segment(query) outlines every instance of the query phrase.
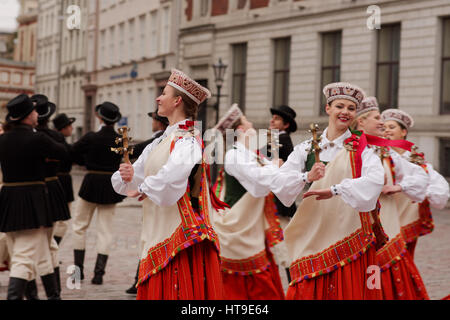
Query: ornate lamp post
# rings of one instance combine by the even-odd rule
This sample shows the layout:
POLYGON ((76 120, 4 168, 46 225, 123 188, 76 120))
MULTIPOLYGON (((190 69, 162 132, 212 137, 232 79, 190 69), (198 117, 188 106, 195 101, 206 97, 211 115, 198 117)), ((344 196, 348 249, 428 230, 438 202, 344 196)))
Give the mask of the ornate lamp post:
POLYGON ((213 65, 214 72, 215 78, 215 82, 217 89, 217 101, 215 106, 216 112, 216 121, 215 123, 217 124, 219 120, 219 109, 221 93, 221 89, 223 85, 224 79, 225 74, 228 66, 224 64, 223 63, 221 58, 219 58, 219 62, 218 63, 213 65))

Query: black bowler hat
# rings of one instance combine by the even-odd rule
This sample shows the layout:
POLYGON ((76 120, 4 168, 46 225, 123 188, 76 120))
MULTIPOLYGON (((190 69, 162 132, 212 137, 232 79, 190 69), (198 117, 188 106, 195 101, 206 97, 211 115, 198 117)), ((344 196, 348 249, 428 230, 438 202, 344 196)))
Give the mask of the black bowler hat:
POLYGON ((119 121, 122 117, 118 106, 110 102, 105 102, 97 106, 95 110, 99 117, 104 120, 108 122, 115 123, 119 121))
POLYGON ((56 116, 53 120, 54 127, 59 131, 72 124, 77 120, 74 117, 68 118, 68 116, 64 113, 56 116))
POLYGON ((155 119, 159 121, 165 125, 167 126, 169 125, 169 121, 166 117, 162 117, 158 115, 158 109, 154 112, 152 112, 148 113, 148 116, 155 119))
POLYGON ((40 121, 49 119, 55 112, 56 110, 56 105, 48 100, 47 96, 40 94, 38 94, 33 96, 32 95, 31 99, 36 105, 36 110, 39 114, 38 119, 40 121))
POLYGON ((7 105, 8 113, 6 117, 6 122, 11 123, 20 121, 27 117, 35 108, 35 106, 29 97, 25 94, 21 94, 9 101, 7 105))
POLYGON ((288 106, 283 106, 285 105, 274 108, 270 108, 272 115, 277 115, 281 116, 284 120, 284 121, 289 123, 290 125, 289 129, 288 129, 290 133, 293 133, 297 131, 297 124, 295 120, 296 116, 296 112, 291 108, 288 106))

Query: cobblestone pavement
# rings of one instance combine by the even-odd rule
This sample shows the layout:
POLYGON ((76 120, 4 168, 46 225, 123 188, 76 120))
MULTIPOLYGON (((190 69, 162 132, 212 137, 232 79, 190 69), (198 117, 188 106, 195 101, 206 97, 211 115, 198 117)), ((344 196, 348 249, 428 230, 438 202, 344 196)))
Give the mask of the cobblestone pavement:
MULTIPOLYGON (((94 219, 87 233, 87 246, 85 264, 85 280, 81 282, 81 289, 70 289, 66 284, 69 277, 67 270, 73 263, 73 252, 71 242, 72 231, 70 227, 61 244, 59 254, 62 289, 62 298, 66 300, 134 300, 135 296, 124 293, 133 283, 138 261, 138 242, 141 229, 141 209, 138 201, 126 199, 117 209, 114 222, 115 242, 108 261, 104 278, 104 284, 100 286, 93 285, 89 282, 93 276, 96 254, 95 247, 96 239, 94 219)), ((415 261, 422 276, 431 299, 441 299, 450 294, 450 208, 442 211, 435 211, 434 216, 436 228, 433 233, 419 239, 416 250, 416 256, 415 261)), ((0 275, 0 300, 6 299, 8 279, 8 273, 3 271, 0 275)), ((74 190, 79 190, 82 176, 74 175, 74 190)), ((45 299, 45 293, 40 280, 38 280, 39 295, 41 299, 45 299)), ((283 283, 286 289, 288 283, 283 269, 281 273, 283 283)))

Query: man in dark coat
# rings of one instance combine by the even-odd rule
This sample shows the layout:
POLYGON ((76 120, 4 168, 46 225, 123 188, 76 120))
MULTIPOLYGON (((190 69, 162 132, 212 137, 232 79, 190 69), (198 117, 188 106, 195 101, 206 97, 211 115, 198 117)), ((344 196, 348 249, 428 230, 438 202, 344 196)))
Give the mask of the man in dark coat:
POLYGON ((38 125, 38 115, 35 105, 27 95, 22 94, 10 101, 7 106, 8 112, 6 119, 9 127, 7 132, 0 137, 0 163, 3 174, 3 186, 0 192, 0 232, 6 233, 8 246, 11 253, 10 280, 8 288, 8 300, 19 300, 23 299, 28 282, 36 278, 35 270, 38 269, 46 292, 49 299, 59 300, 60 298, 53 266, 48 235, 55 221, 55 217, 49 208, 50 202, 45 182, 46 174, 46 160, 64 158, 65 151, 64 146, 56 142, 41 132, 37 132, 33 129, 38 125))
MULTIPOLYGON (((279 144, 281 145, 278 150, 279 156, 283 163, 287 161, 289 155, 293 152, 294 148, 290 135, 292 133, 297 132, 297 124, 295 120, 296 116, 296 112, 288 106, 282 106, 270 109, 272 115, 269 130, 279 130, 279 144)), ((295 203, 290 207, 285 207, 278 198, 275 197, 275 201, 278 211, 283 229, 286 227, 290 220, 294 215, 297 209, 295 203)), ((289 279, 290 275, 288 265, 284 265, 289 279)), ((268 156, 270 156, 270 147, 268 147, 268 156)), ((285 264, 285 261, 281 261, 282 264, 285 264)))
POLYGON ((122 118, 118 107, 110 102, 105 102, 96 107, 96 114, 102 125, 100 131, 88 133, 72 146, 73 159, 79 164, 85 166, 88 171, 82 183, 79 193, 80 199, 72 221, 73 231, 75 265, 79 268, 81 280, 85 279, 83 269, 84 262, 86 241, 86 231, 89 226, 95 210, 97 209, 97 256, 92 283, 98 285, 102 284, 108 257, 114 239, 113 228, 113 217, 115 212, 116 204, 120 202, 125 198, 114 191, 111 182, 111 175, 119 169, 122 157, 110 150, 117 146, 115 140, 120 137, 113 126, 122 118))
MULTIPOLYGON (((59 263, 57 258, 57 254, 59 249, 58 244, 54 238, 54 234, 55 226, 62 222, 63 223, 71 219, 69 208, 65 199, 65 193, 62 185, 57 175, 62 160, 48 158, 46 161, 46 175, 45 180, 50 202, 49 209, 51 211, 54 218, 54 225, 51 231, 48 235, 53 260, 54 268, 58 286, 58 290, 61 290, 59 263)), ((36 110, 39 114, 38 119, 38 125, 35 129, 39 132, 41 132, 56 142, 64 145, 65 139, 61 134, 49 128, 48 124, 51 117, 56 112, 56 105, 48 100, 48 98, 44 95, 38 94, 31 97, 31 99, 36 105, 36 110)), ((64 162, 69 161, 69 150, 66 150, 61 158, 64 162)), ((39 266, 37 272, 40 273, 39 266)))
MULTIPOLYGON (((73 162, 71 158, 67 158, 66 160, 60 161, 59 165, 59 169, 57 175, 61 184, 63 188, 66 199, 68 205, 69 211, 72 211, 72 204, 74 200, 73 185, 71 173, 73 162)), ((71 152, 71 145, 68 144, 65 138, 72 137, 73 128, 72 124, 77 120, 74 118, 70 118, 64 113, 58 115, 52 120, 55 130, 64 137, 63 143, 70 154, 71 152)), ((54 231, 54 237, 59 246, 68 228, 68 223, 65 221, 60 221, 55 224, 54 231)))
MULTIPOLYGON (((169 124, 169 120, 165 117, 158 116, 158 109, 157 111, 148 113, 148 116, 152 118, 152 129, 153 133, 152 137, 148 140, 134 146, 134 150, 133 154, 130 158, 134 160, 138 159, 146 147, 152 143, 153 141, 162 136, 169 124)), ((135 278, 135 282, 130 288, 126 290, 126 293, 131 294, 137 294, 137 290, 136 286, 138 281, 139 267, 139 262, 138 267, 135 278)))

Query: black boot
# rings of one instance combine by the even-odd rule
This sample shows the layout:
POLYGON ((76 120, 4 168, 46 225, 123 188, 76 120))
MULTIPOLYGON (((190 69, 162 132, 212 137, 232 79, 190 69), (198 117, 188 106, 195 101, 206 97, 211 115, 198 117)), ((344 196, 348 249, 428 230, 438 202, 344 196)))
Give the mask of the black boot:
POLYGON ((23 279, 10 277, 9 281, 7 297, 7 300, 23 300, 23 299, 28 281, 23 279))
POLYGON ((57 288, 57 282, 56 277, 54 273, 45 276, 41 276, 41 278, 48 300, 61 300, 60 295, 57 288))
POLYGON ((105 273, 105 269, 108 257, 107 255, 98 254, 94 271, 94 277, 91 282, 92 284, 101 285, 103 282, 103 276, 105 273))
POLYGON ((58 245, 58 247, 61 241, 62 241, 62 237, 54 236, 54 238, 58 245))
POLYGON ((74 250, 74 263, 80 270, 80 280, 84 280, 84 271, 83 273, 84 266, 85 250, 74 250))
POLYGON ((60 273, 60 269, 61 268, 57 267, 55 269, 54 267, 54 271, 57 285, 58 296, 59 295, 61 294, 61 290, 60 273))
POLYGON ((139 264, 138 262, 138 266, 135 278, 135 281, 133 285, 127 290, 126 291, 127 294, 137 294, 137 290, 136 286, 138 281, 139 271, 139 264))
POLYGON ((32 281, 27 282, 27 284, 25 292, 25 296, 27 300, 39 300, 37 287, 36 280, 32 280, 32 281))

